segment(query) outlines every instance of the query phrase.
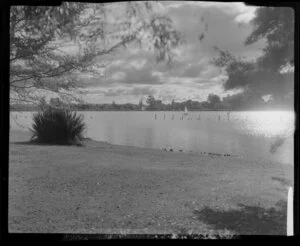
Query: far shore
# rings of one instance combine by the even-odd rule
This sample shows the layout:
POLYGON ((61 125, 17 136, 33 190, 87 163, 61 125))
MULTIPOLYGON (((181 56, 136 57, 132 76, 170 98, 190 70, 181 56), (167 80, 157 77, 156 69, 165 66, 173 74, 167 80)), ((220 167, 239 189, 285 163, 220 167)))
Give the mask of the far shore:
MULTIPOLYGON (((248 109, 234 110, 230 110, 226 109, 222 110, 196 110, 190 109, 187 111, 192 112, 261 112, 266 111, 283 112, 294 112, 294 110, 288 109, 258 109, 252 110, 248 109)), ((94 112, 184 112, 184 109, 180 110, 110 110, 105 110, 85 109, 72 109, 72 111, 80 111, 85 112, 83 111, 94 112)), ((38 110, 36 109, 10 109, 10 112, 35 112, 38 110)))
POLYGON ((230 156, 218 156, 195 153, 184 153, 117 145, 86 139, 83 147, 72 146, 40 145, 29 143, 31 135, 29 131, 14 130, 10 132, 9 159, 9 232, 36 233, 122 233, 138 234, 143 233, 160 234, 164 233, 218 235, 261 234, 286 235, 286 204, 288 187, 293 186, 293 166, 269 162, 261 162, 230 156))

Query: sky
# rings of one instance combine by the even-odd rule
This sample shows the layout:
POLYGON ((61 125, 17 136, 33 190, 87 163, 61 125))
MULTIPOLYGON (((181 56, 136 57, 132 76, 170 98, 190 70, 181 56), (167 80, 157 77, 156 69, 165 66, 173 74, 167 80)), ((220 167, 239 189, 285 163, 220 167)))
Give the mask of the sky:
POLYGON ((223 84, 227 77, 226 72, 212 64, 213 59, 218 57, 218 52, 213 48, 215 46, 249 60, 254 59, 261 54, 261 50, 265 45, 263 40, 248 46, 244 46, 245 39, 251 32, 252 28, 250 22, 255 15, 255 7, 236 2, 232 3, 226 2, 209 2, 164 1, 156 3, 156 11, 170 17, 173 21, 174 26, 177 31, 181 32, 186 42, 174 50, 175 58, 170 68, 165 62, 157 63, 153 53, 136 45, 131 45, 127 49, 119 51, 116 55, 101 59, 110 63, 101 76, 83 75, 82 99, 90 103, 133 103, 137 103, 141 100, 145 101, 148 95, 154 96, 156 100, 161 100, 165 103, 170 103, 173 99, 177 102, 189 100, 205 101, 211 92, 222 97, 240 92, 239 90, 224 91, 223 84), (200 43, 199 36, 205 30, 205 35, 200 43))

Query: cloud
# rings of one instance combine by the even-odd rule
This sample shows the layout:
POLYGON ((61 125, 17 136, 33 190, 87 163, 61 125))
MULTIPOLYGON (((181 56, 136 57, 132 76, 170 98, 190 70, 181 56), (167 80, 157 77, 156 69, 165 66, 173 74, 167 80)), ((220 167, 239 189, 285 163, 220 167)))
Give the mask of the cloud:
POLYGON ((249 22, 254 16, 256 7, 250 7, 242 3, 210 2, 194 2, 180 1, 178 2, 166 1, 157 3, 158 9, 170 17, 174 22, 175 28, 183 34, 185 38, 185 44, 173 50, 176 56, 171 68, 167 67, 165 63, 156 63, 154 54, 143 48, 140 48, 133 43, 125 49, 120 49, 117 56, 107 56, 98 58, 110 63, 105 72, 105 77, 101 78, 87 78, 83 83, 86 88, 93 87, 92 93, 102 95, 101 100, 129 101, 131 100, 135 101, 137 96, 152 94, 159 99, 164 100, 171 100, 172 97, 177 100, 192 99, 205 100, 209 93, 224 95, 223 84, 223 80, 227 78, 225 72, 214 66, 211 61, 219 55, 213 48, 215 45, 222 49, 227 50, 238 56, 244 56, 248 59, 253 59, 261 54, 261 50, 266 44, 262 41, 248 46, 244 46, 244 42, 246 38, 251 32, 252 28, 249 22), (200 43, 199 38, 202 33, 204 36, 200 43))
POLYGON ((244 22, 248 23, 250 20, 254 18, 257 7, 252 6, 248 6, 241 2, 214 2, 202 1, 204 2, 198 1, 190 1, 174 2, 170 1, 170 2, 165 4, 165 8, 169 10, 176 9, 181 9, 186 6, 193 8, 211 9, 214 8, 218 9, 229 15, 235 16, 235 21, 240 22, 244 22))
POLYGON ((192 77, 192 78, 196 77, 200 77, 201 72, 205 69, 203 66, 199 66, 199 64, 188 64, 188 65, 184 71, 183 71, 182 75, 188 77, 192 77))
POLYGON ((163 72, 157 71, 152 71, 151 74, 153 76, 161 77, 165 74, 163 72))
POLYGON ((138 70, 142 69, 147 62, 147 60, 145 59, 136 59, 138 60, 133 60, 128 63, 124 66, 124 68, 129 69, 134 69, 138 70))
POLYGON ((132 89, 128 92, 128 95, 140 96, 143 95, 151 95, 155 94, 157 90, 151 87, 136 87, 132 89))
POLYGON ((212 78, 211 79, 212 82, 226 82, 224 81, 228 79, 228 76, 224 74, 221 74, 212 78))
POLYGON ((127 84, 145 84, 154 85, 163 84, 163 81, 161 81, 159 76, 155 75, 152 75, 152 73, 150 70, 146 69, 142 69, 140 70, 133 70, 127 71, 125 76, 123 80, 122 79, 122 83, 127 84))
POLYGON ((248 10, 247 11, 236 16, 234 20, 239 23, 249 23, 255 16, 255 14, 256 8, 252 8, 248 10))
POLYGON ((118 60, 114 60, 110 62, 109 67, 113 67, 111 66, 117 67, 122 65, 127 62, 125 61, 127 60, 120 59, 118 60))
POLYGON ((263 96, 262 95, 262 99, 266 102, 271 101, 273 100, 273 96, 271 94, 267 94, 263 96))
POLYGON ((204 57, 199 62, 189 63, 184 67, 180 75, 183 76, 193 78, 209 79, 221 73, 219 67, 218 69, 215 65, 214 66, 210 60, 204 57))
POLYGON ((111 75, 111 79, 116 80, 121 80, 125 78, 125 73, 123 72, 117 72, 111 75))
POLYGON ((216 45, 233 52, 238 55, 240 53, 246 50, 255 50, 263 45, 262 43, 246 47, 243 44, 246 38, 251 32, 252 28, 248 21, 246 24, 244 21, 241 29, 241 21, 250 20, 250 16, 254 17, 254 14, 256 7, 249 7, 242 3, 210 2, 178 2, 181 4, 175 3, 178 8, 170 8, 168 13, 175 21, 176 27, 185 34, 190 49, 186 50, 185 56, 190 55, 194 57, 198 55, 206 55, 211 56, 213 52, 212 46, 216 45), (199 43, 199 35, 204 34, 203 42, 199 43))
POLYGON ((103 95, 107 97, 115 96, 119 96, 123 94, 125 91, 125 89, 117 88, 119 89, 109 89, 105 92, 103 92, 103 95))

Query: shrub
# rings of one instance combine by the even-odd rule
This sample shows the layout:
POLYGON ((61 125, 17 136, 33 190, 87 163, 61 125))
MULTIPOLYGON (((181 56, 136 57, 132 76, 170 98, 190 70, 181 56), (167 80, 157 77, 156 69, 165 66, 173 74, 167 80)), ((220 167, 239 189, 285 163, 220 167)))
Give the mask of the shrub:
POLYGON ((63 144, 67 145, 76 144, 78 145, 83 138, 83 132, 86 127, 82 115, 77 115, 76 112, 71 112, 70 110, 62 108, 55 108, 49 105, 39 110, 37 113, 33 115, 33 123, 31 131, 33 132, 32 139, 36 139, 34 140, 41 143, 58 144, 63 144))

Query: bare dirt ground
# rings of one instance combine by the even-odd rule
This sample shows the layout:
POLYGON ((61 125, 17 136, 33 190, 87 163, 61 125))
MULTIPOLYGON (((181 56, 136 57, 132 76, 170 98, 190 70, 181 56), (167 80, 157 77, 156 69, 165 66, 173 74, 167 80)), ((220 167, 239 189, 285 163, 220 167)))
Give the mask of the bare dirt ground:
POLYGON ((286 234, 286 200, 288 187, 293 185, 293 166, 267 162, 256 162, 235 157, 214 156, 186 153, 176 153, 150 149, 113 145, 108 143, 86 140, 84 147, 70 146, 36 145, 28 143, 31 133, 23 131, 11 131, 10 136, 9 167, 9 232, 54 233, 143 233, 159 234, 164 233, 226 234, 286 234))

